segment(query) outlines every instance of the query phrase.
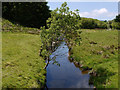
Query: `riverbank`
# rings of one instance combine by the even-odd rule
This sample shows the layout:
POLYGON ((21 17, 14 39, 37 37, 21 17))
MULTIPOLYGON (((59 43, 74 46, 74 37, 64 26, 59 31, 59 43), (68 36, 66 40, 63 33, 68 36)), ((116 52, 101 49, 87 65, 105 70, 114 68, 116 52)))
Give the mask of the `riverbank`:
POLYGON ((73 45, 71 52, 70 50, 71 56, 69 56, 81 64, 83 68, 87 67, 92 68, 91 74, 90 83, 93 83, 95 87, 100 88, 117 88, 118 86, 118 31, 116 30, 109 30, 111 31, 103 30, 82 30, 81 36, 82 40, 79 42, 81 42, 79 47, 79 45, 73 45))
POLYGON ((43 69, 45 65, 45 60, 43 60, 43 58, 39 56, 39 51, 41 43, 40 41, 40 37, 41 36, 37 35, 28 34, 20 33, 2 32, 2 87, 5 88, 41 88, 45 83, 45 78, 46 71, 44 70, 43 69))
MULTIPOLYGON (((3 19, 2 26, 3 24, 2 41, 2 65, 3 74, 2 72, 3 78, 3 88, 40 88, 44 86, 45 85, 46 71, 44 68, 46 68, 45 60, 44 60, 42 56, 38 56, 40 55, 41 42, 40 39, 39 30, 34 28, 23 27, 19 25, 16 25, 8 21, 3 19)), ((89 83, 93 85, 98 88, 117 88, 118 86, 118 31, 114 30, 109 31, 105 30, 82 30, 82 32, 80 35, 82 39, 81 42, 79 38, 80 44, 80 46, 75 44, 71 43, 67 45, 73 49, 70 49, 70 58, 74 58, 73 62, 74 62, 77 68, 77 63, 81 64, 79 65, 82 69, 82 71, 86 71, 86 67, 91 70, 90 73, 91 75, 89 83)), ((54 47, 56 48, 59 43, 60 42, 56 41, 53 46, 54 47)), ((73 42, 76 40, 72 40, 73 42)))

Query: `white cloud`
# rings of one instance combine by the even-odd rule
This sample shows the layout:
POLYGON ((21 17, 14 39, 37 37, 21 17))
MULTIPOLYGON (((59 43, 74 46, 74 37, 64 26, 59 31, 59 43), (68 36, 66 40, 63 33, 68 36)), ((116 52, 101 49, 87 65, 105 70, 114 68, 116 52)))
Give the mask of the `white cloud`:
POLYGON ((98 10, 96 9, 91 12, 101 14, 103 13, 107 13, 109 11, 105 8, 102 8, 98 10))
POLYGON ((80 12, 80 16, 83 17, 85 17, 97 19, 102 19, 100 20, 104 19, 102 20, 107 19, 113 19, 117 14, 118 13, 110 12, 105 8, 100 8, 102 9, 97 9, 93 10, 90 12, 80 12))

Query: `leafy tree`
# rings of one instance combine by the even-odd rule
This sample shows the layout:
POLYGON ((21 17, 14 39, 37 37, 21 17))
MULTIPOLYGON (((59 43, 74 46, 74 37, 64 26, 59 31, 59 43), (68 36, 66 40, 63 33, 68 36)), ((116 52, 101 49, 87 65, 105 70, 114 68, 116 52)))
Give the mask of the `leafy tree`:
POLYGON ((97 21, 97 28, 103 29, 107 29, 107 22, 101 21, 97 21))
POLYGON ((120 13, 118 16, 117 15, 115 19, 111 21, 111 25, 113 29, 120 29, 120 13))
POLYGON ((116 18, 110 21, 108 21, 109 25, 109 27, 110 25, 112 29, 120 29, 120 13, 117 17, 116 15, 116 18))
POLYGON ((89 29, 94 29, 95 27, 95 23, 93 19, 89 18, 82 18, 81 21, 82 27, 80 28, 89 29))
POLYGON ((2 12, 3 16, 2 14, 3 18, 4 18, 8 19, 13 22, 18 23, 24 26, 33 27, 40 28, 40 26, 46 26, 46 21, 50 16, 50 11, 48 5, 47 7, 47 2, 3 2, 2 5, 2 12))
POLYGON ((96 20, 98 19, 86 18, 81 18, 80 23, 79 21, 79 26, 84 29, 96 29, 94 28, 106 29, 107 27, 107 22, 96 20))
POLYGON ((75 42, 79 37, 80 40, 79 32, 76 31, 79 29, 78 22, 80 20, 79 11, 78 9, 73 11, 69 11, 69 7, 67 7, 67 3, 65 3, 67 2, 63 3, 59 9, 57 8, 53 11, 51 12, 51 16, 52 17, 48 18, 47 23, 48 29, 45 29, 45 27, 41 27, 41 39, 43 44, 42 47, 43 51, 42 49, 43 52, 45 48, 49 53, 50 55, 50 48, 51 50, 55 41, 55 43, 60 40, 60 37, 68 39, 75 38, 75 42))
POLYGON ((116 15, 115 22, 119 22, 120 24, 120 13, 117 17, 116 15))
POLYGON ((112 27, 112 29, 120 29, 120 23, 118 22, 113 21, 111 25, 112 27))

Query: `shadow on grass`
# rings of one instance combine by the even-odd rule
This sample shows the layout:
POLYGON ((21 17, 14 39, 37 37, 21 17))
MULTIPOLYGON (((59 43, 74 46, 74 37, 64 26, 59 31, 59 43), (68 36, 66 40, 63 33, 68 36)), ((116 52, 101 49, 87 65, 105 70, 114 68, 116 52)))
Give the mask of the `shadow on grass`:
POLYGON ((103 68, 98 68, 96 72, 92 73, 90 77, 89 84, 94 84, 95 87, 105 88, 106 84, 106 80, 110 77, 116 74, 117 73, 111 72, 103 68))

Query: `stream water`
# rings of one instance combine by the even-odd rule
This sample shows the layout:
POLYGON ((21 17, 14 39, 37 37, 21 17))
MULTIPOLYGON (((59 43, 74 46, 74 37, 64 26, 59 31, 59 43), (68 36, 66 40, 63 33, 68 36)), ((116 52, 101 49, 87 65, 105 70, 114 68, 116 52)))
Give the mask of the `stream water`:
POLYGON ((89 81, 90 75, 88 73, 84 73, 79 69, 81 68, 76 67, 73 62, 70 62, 68 56, 69 56, 68 52, 69 50, 65 42, 62 42, 58 48, 57 48, 55 52, 54 51, 50 57, 52 59, 49 63, 46 69, 47 70, 46 81, 46 87, 49 88, 93 88, 93 85, 89 85, 89 81))

